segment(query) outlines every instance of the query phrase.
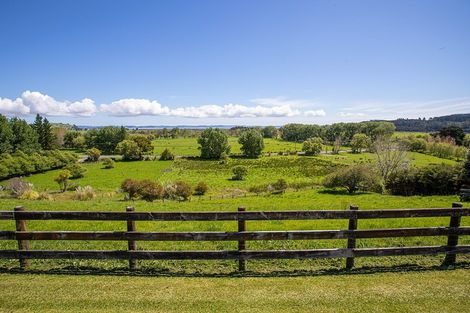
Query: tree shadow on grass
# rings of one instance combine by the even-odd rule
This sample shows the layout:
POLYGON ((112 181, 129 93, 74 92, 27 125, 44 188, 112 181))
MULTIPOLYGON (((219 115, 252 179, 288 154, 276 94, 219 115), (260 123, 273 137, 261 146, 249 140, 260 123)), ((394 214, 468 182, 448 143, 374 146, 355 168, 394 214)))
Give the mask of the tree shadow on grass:
POLYGON ((252 271, 221 273, 192 272, 178 271, 172 271, 165 269, 157 269, 147 268, 134 270, 130 270, 126 267, 118 267, 111 269, 104 269, 96 267, 70 266, 48 269, 36 269, 24 270, 18 267, 11 268, 5 267, 0 267, 0 274, 22 274, 53 275, 73 275, 118 276, 157 277, 177 277, 200 278, 233 278, 256 277, 264 278, 285 277, 307 277, 330 276, 355 275, 365 275, 381 273, 405 273, 418 272, 445 271, 461 269, 470 269, 470 262, 460 262, 450 266, 423 266, 412 264, 406 264, 393 266, 361 267, 349 270, 343 269, 338 269, 290 271, 280 271, 260 272, 252 271))

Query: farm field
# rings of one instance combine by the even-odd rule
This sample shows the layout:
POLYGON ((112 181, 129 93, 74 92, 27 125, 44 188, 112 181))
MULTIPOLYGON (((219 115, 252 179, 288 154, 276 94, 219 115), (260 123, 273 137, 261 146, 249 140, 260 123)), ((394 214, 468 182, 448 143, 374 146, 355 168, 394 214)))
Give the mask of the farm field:
MULTIPOLYGON (((33 260, 29 270, 19 273, 17 260, 0 260, 1 289, 6 290, 0 297, 0 310, 55 312, 59 311, 90 312, 99 307, 106 311, 144 311, 155 307, 162 312, 181 311, 230 311, 236 301, 236 311, 271 312, 275 309, 296 312, 306 312, 315 309, 332 312, 347 307, 351 313, 381 307, 381 311, 410 311, 437 307, 455 312, 464 311, 467 301, 470 255, 459 255, 455 269, 442 269, 443 255, 369 258, 357 258, 353 272, 344 271, 345 259, 271 260, 247 261, 247 273, 240 278, 236 260, 203 261, 175 261, 171 260, 139 261, 139 271, 128 272, 128 261, 70 260, 33 260), (90 292, 97 289, 94 275, 106 275, 107 292, 91 297, 90 292), (13 299, 11 295, 18 293, 26 280, 27 286, 21 297, 13 299), (50 300, 55 290, 55 301, 50 300), (359 297, 361 305, 354 300, 359 297)), ((55 170, 26 177, 36 190, 50 192, 54 201, 14 199, 4 193, 0 201, 0 210, 11 210, 19 204, 29 210, 125 211, 126 206, 134 206, 137 211, 236 211, 238 206, 245 206, 248 211, 271 210, 347 210, 352 203, 363 209, 421 208, 450 207, 452 202, 458 201, 458 196, 395 196, 370 192, 358 192, 351 195, 343 190, 331 190, 320 186, 324 176, 336 168, 359 163, 374 164, 375 154, 342 152, 338 155, 324 154, 317 156, 265 156, 257 159, 231 158, 224 162, 179 158, 173 161, 117 161, 113 169, 104 169, 102 163, 84 163, 85 177, 70 181, 76 186, 92 186, 97 194, 95 199, 87 201, 73 201, 73 190, 61 194, 54 179, 60 170, 55 170), (163 182, 182 180, 194 185, 201 181, 208 183, 209 191, 205 196, 193 196, 190 201, 123 201, 124 195, 118 189, 125 178, 157 180, 163 182), (250 193, 250 187, 275 183, 278 178, 283 178, 291 185, 284 194, 250 193), (248 168, 248 176, 242 181, 232 181, 232 167, 242 165, 248 168)), ((328 230, 347 229, 347 220, 320 220, 316 221, 247 221, 247 230, 328 230)), ((126 222, 84 221, 28 221, 28 230, 126 231, 126 222)), ((236 221, 212 222, 136 222, 137 231, 236 231, 236 221)), ((31 249, 90 250, 126 250, 127 241, 31 241, 31 249)), ((316 249, 345 247, 347 240, 247 241, 247 249, 316 249)), ((237 242, 164 242, 138 242, 138 250, 236 250, 237 242)), ((448 226, 448 218, 428 218, 360 220, 358 229, 448 226)), ((446 245, 447 237, 409 237, 405 238, 357 239, 359 248, 402 246, 446 245)), ((444 163, 454 165, 458 162, 419 153, 409 153, 410 161, 417 166, 444 163)), ((168 144, 181 154, 199 154, 194 138, 169 140, 168 144)), ((272 140, 273 151, 299 148, 282 141, 272 140)), ((0 221, 0 230, 15 230, 14 221, 0 221)), ((16 249, 18 242, 2 240, 0 249, 16 249)), ((470 226, 470 217, 462 217, 461 226, 470 226)), ((459 244, 470 244, 469 236, 461 236, 459 244)))

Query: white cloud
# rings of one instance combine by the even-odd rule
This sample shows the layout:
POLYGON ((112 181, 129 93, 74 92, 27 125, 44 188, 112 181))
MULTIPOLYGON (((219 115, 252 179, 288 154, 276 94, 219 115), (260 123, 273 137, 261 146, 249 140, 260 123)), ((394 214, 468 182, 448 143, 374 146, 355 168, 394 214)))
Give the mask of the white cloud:
POLYGON ((172 108, 165 106, 154 100, 129 98, 117 100, 107 104, 101 104, 98 109, 93 100, 86 98, 76 102, 65 101, 59 101, 48 95, 35 91, 27 91, 22 93, 21 97, 14 100, 0 98, 0 113, 11 115, 39 114, 49 116, 92 116, 99 111, 114 116, 161 116, 187 118, 254 118, 261 117, 266 118, 306 116, 311 117, 326 116, 325 111, 321 109, 302 112, 299 108, 307 105, 311 107, 312 103, 308 100, 301 100, 281 98, 262 98, 250 100, 251 105, 237 104, 231 104, 220 105, 214 104, 198 106, 183 106, 172 108))
POLYGON ((321 116, 325 116, 326 114, 327 113, 323 110, 321 109, 319 110, 313 110, 305 111, 304 114, 305 116, 310 117, 321 116))
MULTIPOLYGON (((195 106, 171 108, 163 106, 158 102, 145 99, 123 99, 107 104, 102 104, 100 108, 102 112, 108 113, 114 116, 128 116, 149 115, 192 118, 240 118, 263 117, 291 117, 301 115, 300 111, 294 108, 292 104, 288 102, 275 102, 259 101, 260 105, 250 106, 240 104, 210 105, 195 106)), ((310 116, 325 116, 325 111, 319 110, 310 116)))
POLYGON ((125 116, 148 115, 167 115, 170 111, 169 107, 164 107, 156 101, 152 101, 145 99, 120 99, 122 100, 115 101, 109 104, 103 104, 100 106, 100 110, 115 116, 125 116))
POLYGON ((26 91, 22 93, 21 97, 15 100, 11 100, 6 98, 2 99, 0 97, 0 113, 10 115, 14 115, 39 114, 49 116, 93 116, 97 111, 96 105, 94 104, 93 100, 86 98, 80 101, 73 102, 65 101, 63 102, 55 100, 53 97, 37 92, 26 91))
POLYGON ((26 115, 30 113, 30 108, 24 105, 22 99, 20 98, 15 99, 17 100, 13 100, 6 98, 0 98, 0 112, 1 114, 10 115, 26 115))

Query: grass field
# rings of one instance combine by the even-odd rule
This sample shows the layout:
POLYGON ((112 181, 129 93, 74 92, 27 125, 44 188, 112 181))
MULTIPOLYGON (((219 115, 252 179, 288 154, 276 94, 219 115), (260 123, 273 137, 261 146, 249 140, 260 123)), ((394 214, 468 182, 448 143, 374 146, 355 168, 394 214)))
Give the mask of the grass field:
MULTIPOLYGON (((65 260, 33 260, 29 270, 20 272, 17 260, 0 260, 0 312, 140 312, 144 311, 163 312, 274 312, 365 312, 369 311, 392 312, 466 312, 469 306, 470 255, 458 255, 456 269, 441 269, 443 255, 369 258, 357 258, 354 271, 344 271, 344 259, 290 260, 263 260, 247 262, 247 274, 239 275, 236 261, 140 261, 138 272, 127 272, 128 261, 65 260)), ((327 190, 319 185, 324 175, 336 167, 358 163, 373 163, 376 157, 370 153, 354 154, 344 152, 338 155, 302 156, 274 156, 255 159, 231 158, 227 162, 195 160, 116 162, 114 169, 103 169, 100 163, 83 164, 88 169, 84 178, 72 181, 79 186, 91 185, 97 192, 97 197, 89 201, 72 201, 73 192, 59 193, 54 179, 58 170, 26 177, 39 191, 46 190, 54 195, 55 201, 13 199, 4 192, 0 202, 0 210, 11 210, 19 204, 30 210, 124 211, 129 204, 139 211, 235 211, 240 205, 250 210, 344 210, 354 203, 362 210, 373 209, 450 207, 452 202, 458 201, 458 196, 418 196, 406 197, 366 192, 350 195, 341 190, 327 190), (183 180, 193 184, 204 180, 210 187, 209 193, 186 202, 168 201, 123 201, 123 194, 117 190, 124 178, 147 179, 166 181, 183 180), (250 186, 272 183, 282 177, 290 184, 305 184, 300 190, 291 188, 279 195, 248 193, 250 186), (235 164, 248 167, 248 177, 242 181, 233 181, 231 169, 235 164)), ((247 221, 247 230, 288 230, 347 229, 347 220, 321 220, 317 221, 247 221)), ((236 231, 236 222, 136 222, 138 231, 236 231)), ((126 222, 54 221, 28 221, 28 230, 52 230, 125 231, 126 222)), ((346 240, 247 241, 247 249, 308 249, 345 247, 346 240)), ((138 242, 138 250, 236 250, 236 242, 138 242)), ((450 218, 412 218, 403 219, 359 220, 358 229, 447 226, 450 218)), ((127 242, 99 241, 31 241, 31 249, 79 249, 126 250, 127 242)), ((447 237, 411 237, 407 238, 367 239, 356 240, 359 248, 371 247, 445 245, 447 237)), ((176 154, 198 155, 195 138, 154 141, 156 154, 169 145, 176 154)), ((410 153, 411 160, 415 166, 444 163, 453 164, 457 162, 417 153, 410 153)), ((300 145, 270 139, 265 151, 300 150, 300 145)), ((0 241, 0 249, 17 249, 16 241, 0 241)), ((14 221, 0 221, 0 230, 15 230, 14 221)), ((470 244, 470 236, 462 236, 458 244, 470 244)), ((239 145, 230 137, 234 153, 239 152, 239 145)), ((462 226, 470 226, 470 217, 463 217, 462 226)))
POLYGON ((455 312, 467 312, 470 305, 470 272, 467 268, 454 270, 440 270, 355 274, 290 277, 267 277, 160 277, 73 275, 64 275, 0 274, 0 312, 197 312, 455 312))

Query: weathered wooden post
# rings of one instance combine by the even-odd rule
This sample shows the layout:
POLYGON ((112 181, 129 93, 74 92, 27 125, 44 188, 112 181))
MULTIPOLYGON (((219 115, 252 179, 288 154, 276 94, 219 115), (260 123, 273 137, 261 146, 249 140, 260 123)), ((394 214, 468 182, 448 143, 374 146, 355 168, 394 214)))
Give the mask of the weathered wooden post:
MULTIPOLYGON (((357 217, 355 216, 349 219, 349 224, 348 229, 349 231, 353 231, 357 229, 357 217)), ((351 235, 348 239, 347 243, 347 247, 348 249, 352 249, 356 248, 356 239, 354 235, 351 235)), ((354 264, 354 257, 348 257, 346 260, 346 269, 350 270, 351 269, 353 268, 354 264)), ((356 211, 358 210, 358 206, 354 205, 351 205, 350 208, 351 211, 356 211)))
MULTIPOLYGON (((461 214, 456 214, 450 217, 450 222, 449 227, 450 229, 454 228, 455 229, 459 227, 460 227, 461 218, 461 214)), ((458 244, 458 234, 451 234, 453 235, 448 235, 447 247, 451 249, 457 246, 458 244)), ((443 265, 452 265, 455 263, 456 259, 456 254, 454 253, 447 253, 443 262, 443 265)), ((453 203, 452 204, 452 208, 460 208, 464 206, 461 203, 455 202, 453 203)))
MULTIPOLYGON (((238 232, 242 232, 246 231, 246 222, 244 219, 240 219, 240 216, 238 219, 238 232)), ((239 271, 245 271, 246 269, 246 262, 244 259, 240 258, 239 261, 239 271)), ((238 243, 238 251, 244 251, 246 248, 245 241, 243 240, 239 240, 238 243)), ((245 207, 238 207, 238 212, 245 212, 245 207)))
MULTIPOLYGON (((16 229, 17 232, 22 232, 27 230, 26 221, 18 218, 16 213, 25 211, 24 207, 20 206, 18 206, 14 208, 15 215, 16 229)), ((27 240, 18 240, 18 250, 21 251, 25 251, 29 250, 29 241, 27 240)), ((30 264, 30 262, 27 258, 20 257, 19 260, 20 266, 22 269, 26 269, 30 264)))
MULTIPOLYGON (((135 220, 127 220, 127 231, 130 232, 134 232, 136 231, 136 227, 135 220)), ((132 240, 128 240, 128 249, 129 251, 133 251, 137 250, 137 246, 136 241, 132 240)), ((130 258, 129 259, 129 269, 134 271, 137 267, 137 260, 130 258)), ((128 207, 126 208, 126 212, 133 212, 135 211, 134 207, 128 207)))

